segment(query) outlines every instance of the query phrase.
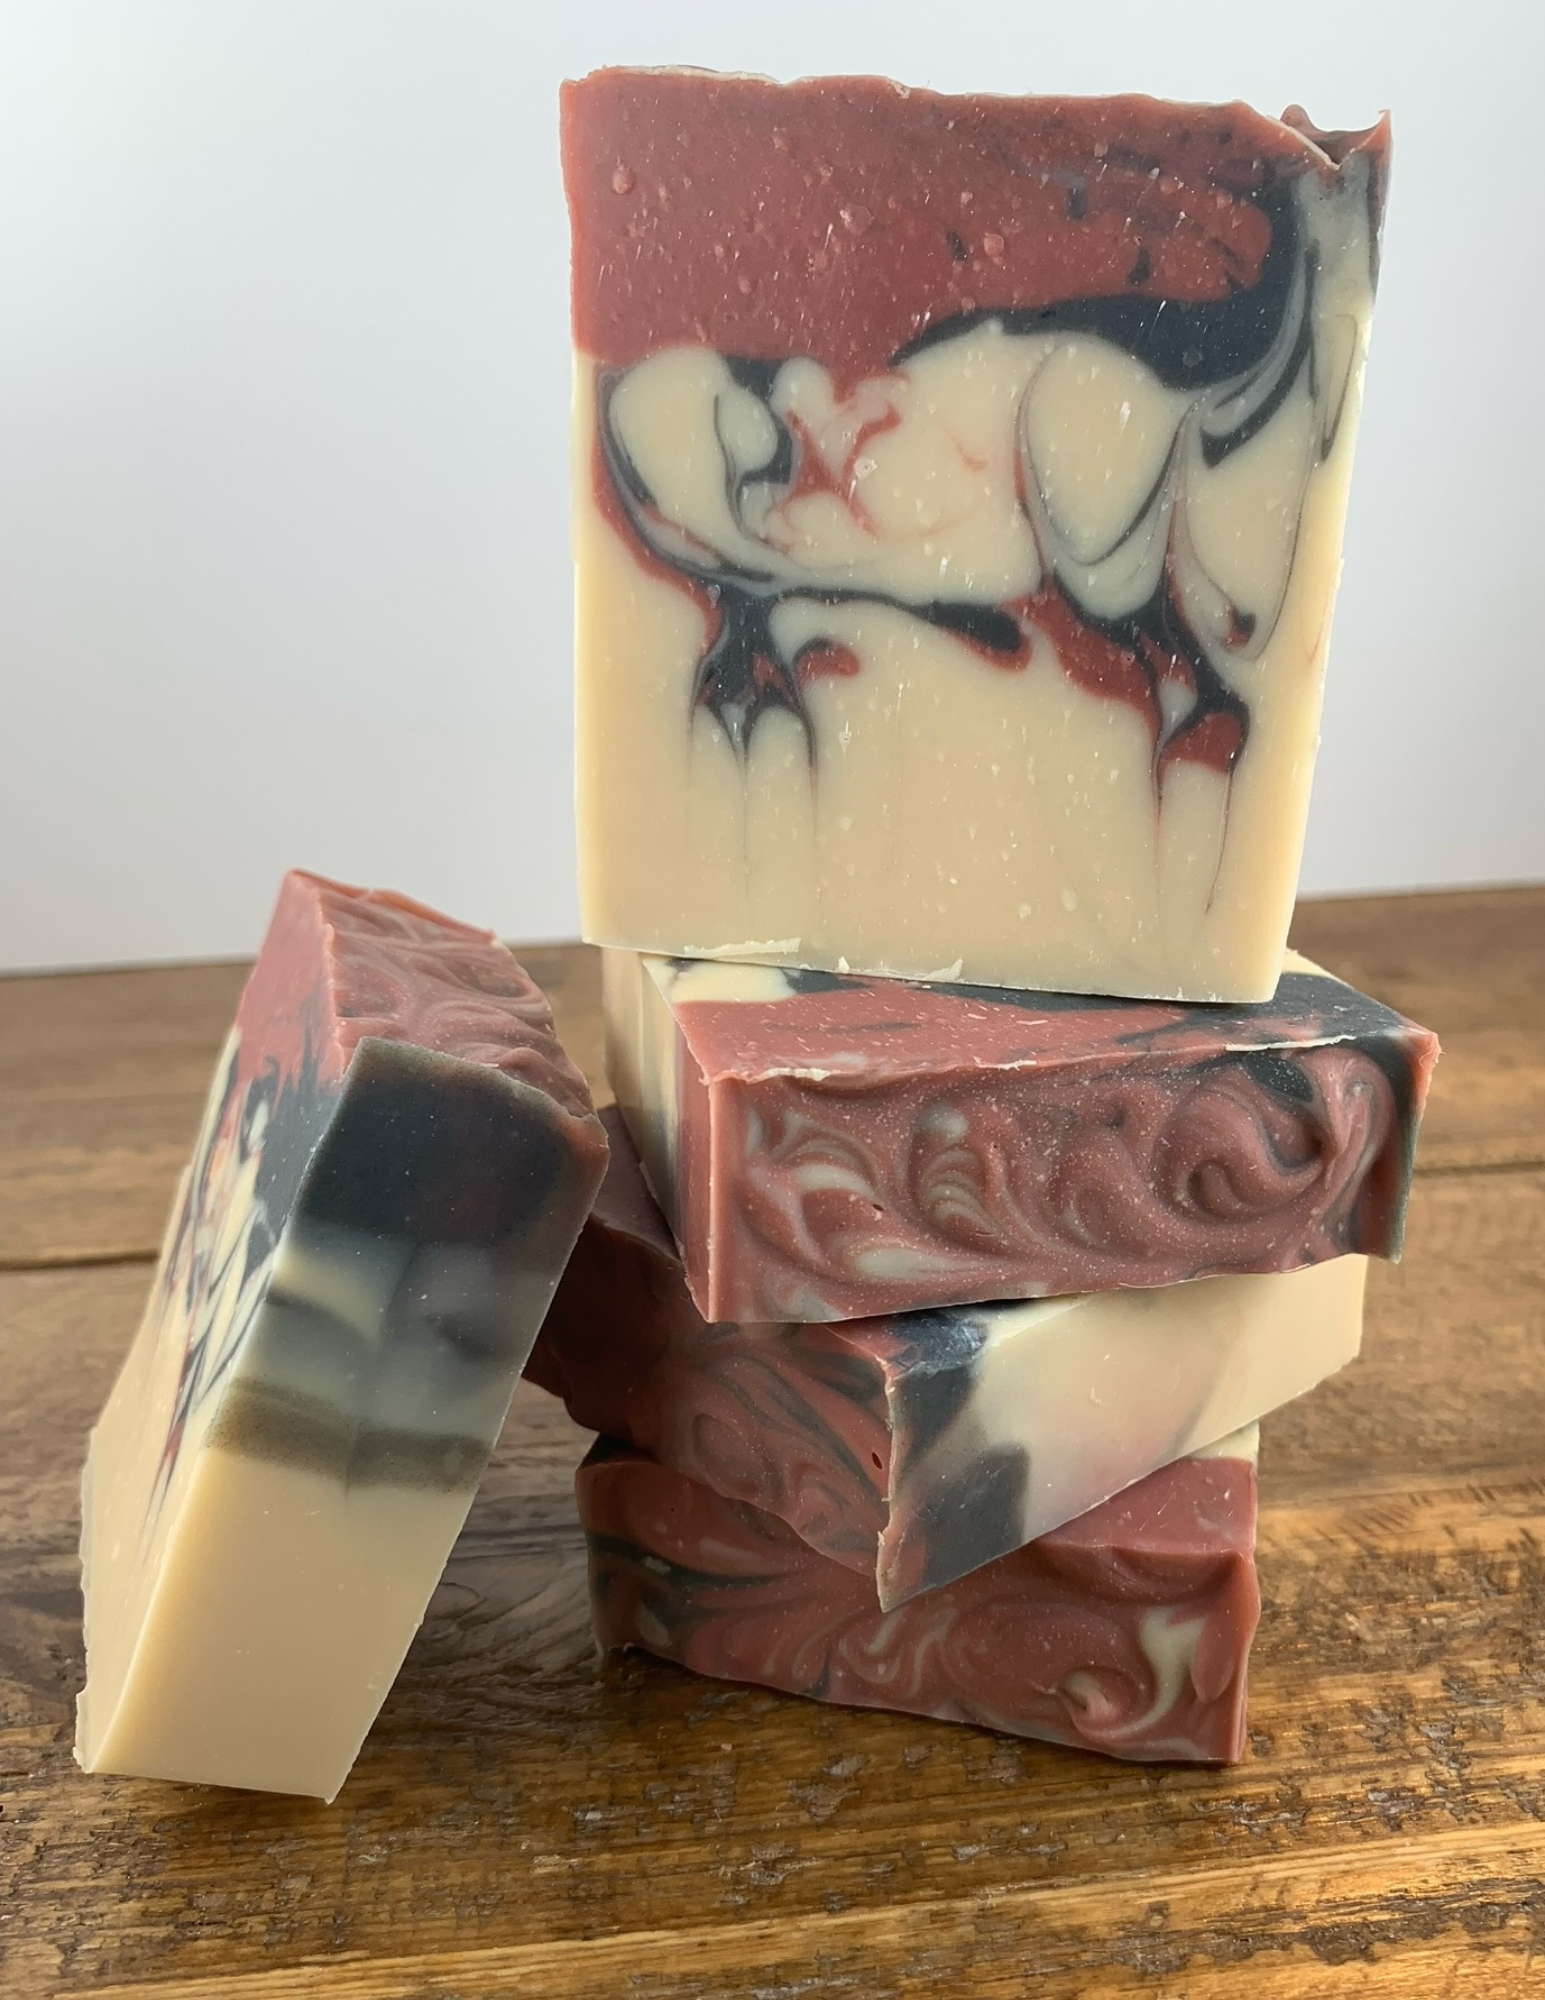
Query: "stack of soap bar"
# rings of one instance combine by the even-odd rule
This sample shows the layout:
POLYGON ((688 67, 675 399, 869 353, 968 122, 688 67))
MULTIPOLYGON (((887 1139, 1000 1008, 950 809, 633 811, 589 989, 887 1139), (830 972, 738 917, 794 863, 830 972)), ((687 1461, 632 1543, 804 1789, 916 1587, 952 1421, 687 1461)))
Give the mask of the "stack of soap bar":
POLYGON ((990 988, 964 989, 609 951, 604 957, 609 1066, 618 1096, 643 1147, 646 1174, 682 1245, 691 1295, 709 1320, 836 1320, 970 1300, 1166 1285, 1212 1273, 1282 1271, 1351 1253, 1398 1256, 1416 1134, 1438 1045, 1433 1035, 1293 954, 1269 1002, 1209 1008, 990 988))
POLYGON ((1260 1606, 1254 1562, 1256 1434, 1253 1428, 1172 1465, 1073 1523, 895 1611, 882 1610, 869 1579, 818 1554, 772 1514, 725 1497, 631 1448, 602 1441, 581 1467, 576 1490, 589 1543, 595 1626, 603 1645, 641 1647, 702 1672, 849 1705, 897 1709, 1144 1760, 1226 1761, 1240 1756, 1244 1744, 1247 1657, 1260 1606))
POLYGON ((573 224, 580 874, 585 931, 605 952, 608 1069, 658 1214, 623 1144, 530 1367, 604 1441, 580 1475, 599 1634, 723 1676, 1037 1733, 1135 1756, 1226 1757, 1239 1751, 1253 1596, 1254 1441, 1197 1456, 1353 1357, 1367 1254, 1396 1257, 1434 1038, 1285 950, 1312 770, 1382 217, 1389 128, 1333 133, 1238 106, 940 96, 865 77, 775 83, 689 71, 602 71, 564 90, 564 166, 573 224))
POLYGON ((607 71, 565 87, 562 146, 573 226, 580 871, 586 936, 644 950, 1025 987, 1201 999, 1267 999, 1280 970, 1303 836, 1377 262, 1389 129, 1321 133, 1296 109, 1277 121, 1240 105, 942 96, 869 78, 774 82, 693 72, 607 71))
POLYGON ((144 1321, 91 1442, 83 1499, 87 1682, 80 1699, 77 1756, 90 1769, 333 1797, 395 1676, 459 1530, 552 1292, 605 1169, 606 1142, 582 1078, 558 1045, 546 1001, 498 940, 401 899, 291 874, 240 1005, 172 1215, 144 1321))
POLYGON ((884 1609, 951 1582, 1065 1523, 1167 1463, 1190 1454, 1299 1395, 1356 1356, 1366 1261, 1348 1256, 1293 1273, 1208 1278, 1193 1285, 961 1307, 829 1325, 706 1324, 687 1293, 680 1257, 642 1182, 626 1131, 608 1110, 611 1163, 525 1372, 564 1401, 578 1424, 638 1448, 693 1481, 780 1518, 821 1555, 866 1574, 884 1609))

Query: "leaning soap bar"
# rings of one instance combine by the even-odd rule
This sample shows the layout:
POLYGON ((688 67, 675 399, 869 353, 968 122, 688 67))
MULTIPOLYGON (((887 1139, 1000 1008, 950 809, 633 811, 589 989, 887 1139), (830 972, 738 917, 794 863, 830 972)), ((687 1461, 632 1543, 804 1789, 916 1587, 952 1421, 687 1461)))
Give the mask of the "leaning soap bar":
POLYGON ((79 1701, 76 1755, 86 1769, 334 1797, 397 1671, 465 1515, 543 1313, 604 1170, 606 1143, 583 1080, 557 1043, 547 1002, 498 940, 392 895, 359 891, 297 873, 289 876, 216 1073, 197 1143, 174 1208, 144 1321, 91 1441, 85 1479, 83 1545, 88 1680, 79 1701))
POLYGON ((866 1575, 887 1609, 983 1566, 1307 1390, 1357 1354, 1366 1262, 1349 1256, 1286 1275, 1217 1277, 1178 1287, 972 1307, 829 1325, 707 1325, 692 1306, 675 1248, 643 1184, 625 1133, 608 1110, 611 1165, 525 1370, 585 1427, 631 1444, 695 1481, 779 1517, 820 1554, 866 1575))
POLYGON ((603 1647, 637 1647, 720 1679, 753 1682, 841 1704, 900 1710, 1058 1742, 1135 1760, 1229 1761, 1244 1748, 1247 1659, 1260 1608, 1254 1561, 1257 1438, 1253 1426, 1205 1456, 1183 1459, 1076 1521, 951 1585, 885 1613, 867 1579, 819 1555, 772 1515, 723 1496, 625 1446, 602 1440, 577 1476, 577 1495, 589 1545, 593 1617, 603 1647))
POLYGON ((699 72, 606 70, 564 88, 562 146, 573 233, 580 872, 585 935, 610 945, 925 978, 1194 999, 1266 999, 1279 973, 1301 851, 1373 292, 1389 143, 1387 121, 1363 133, 1318 132, 1296 108, 1278 122, 1240 105, 940 96, 866 77, 775 83, 699 72))
POLYGON ((1418 1125, 1438 1047, 1435 1036, 1292 954, 1271 1002, 1207 1008, 990 988, 941 987, 611 951, 604 956, 609 1070, 653 1186, 684 1250, 687 1284, 706 1319, 838 1319, 986 1299, 1170 1284, 1211 1273, 1282 1271, 1353 1252, 1398 1257, 1418 1125))

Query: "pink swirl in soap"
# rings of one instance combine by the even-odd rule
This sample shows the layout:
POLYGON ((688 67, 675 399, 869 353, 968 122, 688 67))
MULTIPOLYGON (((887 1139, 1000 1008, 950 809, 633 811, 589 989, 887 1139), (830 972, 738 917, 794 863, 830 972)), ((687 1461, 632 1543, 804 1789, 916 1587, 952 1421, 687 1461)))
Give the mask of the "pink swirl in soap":
POLYGON ((884 1615, 870 1581, 818 1555, 772 1515, 721 1496, 637 1452, 603 1442, 580 1469, 576 1491, 590 1544, 592 1596, 598 1637, 605 1646, 637 1646, 719 1678, 750 1681, 847 1705, 893 1708, 1142 1759, 1228 1760, 1243 1749, 1246 1658, 1260 1608, 1252 1560, 1255 1496, 1253 1468, 1239 1460, 1189 1460, 1158 1473, 1111 1506, 884 1615))
POLYGON ((399 896, 305 878, 313 884, 328 935, 332 994, 339 1044, 346 1056, 366 1036, 404 1042, 501 1070, 549 1096, 571 1116, 593 1116, 589 1088, 555 1036, 552 1011, 540 989, 493 933, 470 928, 399 896))
POLYGON ((602 1114, 611 1149, 607 1177, 561 1281, 525 1370, 527 1377, 563 1399, 576 1423, 628 1441, 722 1493, 777 1513, 825 1554, 872 1575, 887 1515, 886 1498, 893 1445, 883 1357, 903 1345, 875 1326, 856 1342, 827 1329, 706 1324, 690 1302, 677 1253, 643 1186, 635 1155, 614 1108, 602 1114))
POLYGON ((1294 1050, 1277 1061, 1273 1082, 1244 1062, 1087 1065, 1017 1077, 998 1072, 963 1077, 930 1092, 926 1105, 882 1103, 879 1093, 807 1081, 780 1104, 767 1091, 757 1106, 761 1144, 745 1149, 737 1212, 746 1259, 779 1272, 790 1313, 851 1298, 866 1313, 907 1308, 919 1299, 1023 1296, 1168 1284, 1216 1272, 1286 1270, 1355 1251, 1397 1248, 1405 1172, 1401 1108, 1387 1070, 1364 1049, 1338 1044, 1294 1050))

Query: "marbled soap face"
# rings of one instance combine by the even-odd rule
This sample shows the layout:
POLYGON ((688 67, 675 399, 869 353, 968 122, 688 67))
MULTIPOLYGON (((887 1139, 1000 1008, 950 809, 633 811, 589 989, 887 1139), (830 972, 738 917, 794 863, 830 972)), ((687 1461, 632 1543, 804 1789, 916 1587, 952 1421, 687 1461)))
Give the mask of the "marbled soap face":
POLYGON ((1214 1007, 913 983, 615 952, 604 955, 609 1063, 618 1099, 682 1249, 688 1285, 707 1319, 825 1321, 989 1299, 1168 1285, 1213 1273, 1283 1271, 1353 1253, 1398 1256, 1416 1137, 1438 1042, 1429 1032, 1293 955, 1270 1002, 1214 1007))
POLYGON ((1260 1609, 1254 1565, 1256 1438, 1253 1429, 1232 1438, 1208 1459, 1185 1459, 1061 1530, 897 1611, 883 1613, 867 1580, 815 1553, 773 1516, 728 1499, 626 1447, 602 1440, 581 1467, 575 1487, 589 1542, 592 1601, 597 1635, 604 1647, 638 1647, 702 1673, 848 1705, 891 1709, 971 1723, 1138 1760, 1229 1761, 1243 1750, 1247 1658, 1260 1609))
POLYGON ((527 1364, 527 1376, 563 1399, 578 1424, 636 1446, 689 1479, 776 1516, 822 1556, 865 1575, 886 1610, 938 1589, 1063 1524, 1175 1459, 1190 1456, 1305 1391, 1354 1357, 1360 1341, 1364 1261, 1353 1256, 1284 1275, 1219 1277, 1174 1287, 912 1313, 830 1325, 707 1324, 693 1308, 671 1240, 644 1189, 626 1136, 606 1112, 613 1147, 608 1173, 527 1364))
POLYGON ((557 1046, 545 1001, 497 941, 406 902, 291 875, 220 1064, 140 1332, 93 1439, 86 1481, 87 1686, 81 1698, 78 1755, 87 1768, 331 1795, 342 1781, 409 1642, 467 1508, 545 1307, 603 1169, 606 1146, 581 1079, 557 1046))
POLYGON ((607 943, 996 983, 1209 998, 1264 998, 1275 977, 1296 875, 1373 279, 1387 134, 1321 135, 1245 111, 1124 101, 942 99, 861 80, 779 87, 740 78, 606 72, 567 89, 564 138, 575 239, 582 874, 587 932, 607 943))

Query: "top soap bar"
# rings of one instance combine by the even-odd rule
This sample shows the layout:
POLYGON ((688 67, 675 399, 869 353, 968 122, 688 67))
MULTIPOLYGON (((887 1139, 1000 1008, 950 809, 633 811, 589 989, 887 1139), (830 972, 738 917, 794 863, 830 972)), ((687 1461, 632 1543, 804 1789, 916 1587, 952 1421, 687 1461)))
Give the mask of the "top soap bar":
POLYGON ((1191 999, 1263 1000, 1274 988, 1296 883, 1376 261, 1389 132, 1318 133, 1301 114, 1117 100, 947 98, 867 78, 775 83, 695 72, 602 71, 564 89, 564 159, 574 230, 581 882, 586 935, 632 948, 979 983, 1191 999))

